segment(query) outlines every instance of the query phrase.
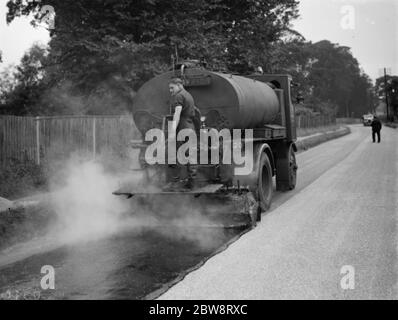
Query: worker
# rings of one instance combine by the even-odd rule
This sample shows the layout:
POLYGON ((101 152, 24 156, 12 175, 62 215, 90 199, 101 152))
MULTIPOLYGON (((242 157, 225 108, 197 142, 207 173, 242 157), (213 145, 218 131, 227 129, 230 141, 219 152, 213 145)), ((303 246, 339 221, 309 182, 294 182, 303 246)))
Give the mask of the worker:
POLYGON ((382 125, 381 121, 376 117, 378 116, 374 116, 373 120, 371 124, 372 130, 372 135, 373 143, 377 142, 376 141, 376 136, 377 134, 378 142, 379 144, 381 141, 381 136, 380 132, 381 132, 382 125))
MULTIPOLYGON (((191 129, 196 132, 195 122, 197 113, 193 97, 189 92, 184 89, 183 82, 180 78, 173 78, 169 84, 169 89, 171 96, 170 106, 173 117, 172 129, 168 136, 169 140, 175 140, 179 132, 184 129, 191 129)), ((189 163, 187 165, 187 173, 188 177, 184 186, 190 189, 193 188, 193 184, 196 173, 195 166, 189 163)), ((182 168, 179 166, 179 176, 175 177, 175 180, 181 181, 182 168)), ((177 149, 186 142, 184 141, 177 141, 177 149)))

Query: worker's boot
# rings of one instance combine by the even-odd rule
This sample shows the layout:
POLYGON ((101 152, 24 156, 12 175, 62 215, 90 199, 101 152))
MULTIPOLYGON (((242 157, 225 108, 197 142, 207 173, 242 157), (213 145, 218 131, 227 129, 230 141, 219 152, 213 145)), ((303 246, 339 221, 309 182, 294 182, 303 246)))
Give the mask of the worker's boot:
POLYGON ((187 189, 192 190, 194 187, 194 179, 191 177, 189 177, 186 181, 184 187, 187 189))
POLYGON ((189 164, 187 166, 188 177, 185 186, 188 189, 192 189, 194 188, 194 184, 196 176, 197 170, 196 166, 189 164))

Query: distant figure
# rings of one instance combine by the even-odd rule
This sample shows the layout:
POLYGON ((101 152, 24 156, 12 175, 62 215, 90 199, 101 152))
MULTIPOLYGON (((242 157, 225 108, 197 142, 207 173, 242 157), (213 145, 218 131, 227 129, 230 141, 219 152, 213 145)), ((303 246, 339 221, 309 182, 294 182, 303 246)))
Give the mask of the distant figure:
POLYGON ((377 134, 378 142, 379 144, 381 141, 381 137, 380 133, 382 128, 382 124, 380 120, 376 117, 378 116, 374 116, 374 118, 371 124, 372 130, 372 135, 373 143, 377 142, 376 141, 376 136, 377 134))

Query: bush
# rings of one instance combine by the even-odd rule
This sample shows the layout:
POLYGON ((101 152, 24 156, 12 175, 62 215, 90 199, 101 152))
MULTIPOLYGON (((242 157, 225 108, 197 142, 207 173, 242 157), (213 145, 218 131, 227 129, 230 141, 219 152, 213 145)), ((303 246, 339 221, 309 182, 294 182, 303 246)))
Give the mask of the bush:
POLYGON ((335 117, 337 113, 338 107, 338 106, 330 102, 318 101, 320 100, 314 99, 308 99, 304 104, 300 105, 295 105, 296 113, 296 115, 310 115, 319 114, 324 115, 331 116, 335 117))
POLYGON ((27 196, 35 192, 47 190, 47 177, 42 167, 30 162, 22 162, 14 160, 1 168, 0 175, 0 196, 5 198, 14 199, 27 196))

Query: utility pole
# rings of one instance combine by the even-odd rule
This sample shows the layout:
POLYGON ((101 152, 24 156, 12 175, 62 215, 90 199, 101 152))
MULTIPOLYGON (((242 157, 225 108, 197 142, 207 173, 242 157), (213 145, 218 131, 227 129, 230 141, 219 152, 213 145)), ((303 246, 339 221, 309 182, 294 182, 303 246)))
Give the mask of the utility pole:
POLYGON ((385 89, 385 97, 386 107, 387 117, 387 121, 389 121, 389 107, 388 96, 387 79, 387 70, 388 69, 384 68, 384 73, 385 89))

